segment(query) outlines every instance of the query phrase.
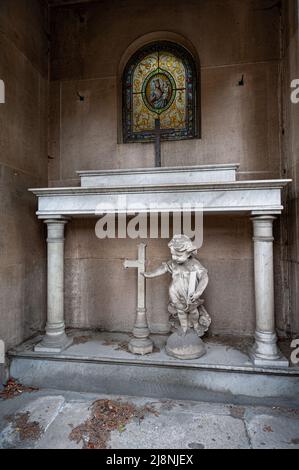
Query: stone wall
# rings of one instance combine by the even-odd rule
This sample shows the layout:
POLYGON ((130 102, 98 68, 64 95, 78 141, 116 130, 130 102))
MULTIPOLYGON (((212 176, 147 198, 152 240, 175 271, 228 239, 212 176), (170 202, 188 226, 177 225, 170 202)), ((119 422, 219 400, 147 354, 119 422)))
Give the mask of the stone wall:
POLYGON ((28 188, 47 185, 47 114, 48 92, 48 51, 47 28, 47 9, 45 4, 38 0, 11 0, 0 2, 0 78, 5 81, 6 93, 6 104, 0 104, 0 246, 1 253, 0 280, 0 337, 6 342, 6 348, 12 347, 31 335, 43 326, 46 311, 45 266, 45 239, 42 224, 38 222, 35 215, 36 201, 28 192, 28 188))
MULTIPOLYGON (((96 238, 94 230, 95 224, 94 220, 73 220, 67 228, 66 245, 66 310, 67 324, 76 327, 89 327, 110 330, 128 331, 132 328, 136 310, 137 282, 136 269, 123 269, 124 258, 137 259, 137 241, 129 239, 123 240, 100 240, 96 238)), ((212 332, 217 333, 251 334, 254 330, 253 282, 252 277, 253 266, 250 233, 250 222, 238 217, 213 216, 205 218, 204 231, 204 244, 199 254, 200 261, 209 269, 210 282, 205 294, 206 306, 213 319, 212 332)), ((162 332, 167 331, 168 314, 167 310, 168 298, 169 274, 162 277, 147 281, 147 306, 151 331, 162 332)), ((170 258, 166 240, 143 240, 147 245, 148 271, 170 258)))
MULTIPOLYGON (((51 7, 51 70, 50 101, 49 184, 53 186, 78 185, 76 170, 142 167, 151 167, 154 163, 153 144, 121 144, 121 73, 126 61, 137 48, 150 40, 173 38, 190 48, 200 63, 201 86, 201 139, 162 143, 163 166, 240 162, 240 179, 280 177, 281 156, 280 149, 280 37, 281 19, 279 6, 273 6, 273 0, 187 0, 183 2, 178 0, 149 1, 145 0, 104 0, 51 7), (238 85, 243 76, 244 86, 238 85)), ((68 326, 89 326, 115 330, 128 330, 133 326, 136 289, 136 272, 122 270, 123 257, 135 258, 137 251, 135 240, 99 242, 94 233, 94 221, 72 221, 67 228, 66 257, 66 312, 68 326)), ((205 219, 204 244, 199 256, 210 271, 210 283, 206 293, 207 306, 213 319, 212 332, 217 333, 252 334, 254 328, 252 230, 250 222, 246 218, 232 217, 209 217, 205 219)), ((148 310, 152 329, 157 331, 166 324, 167 287, 169 278, 148 282, 148 310)), ((168 258, 167 240, 148 240, 148 255, 152 266, 168 258)), ((279 299, 277 311, 278 319, 282 314, 282 304, 279 299)))
MULTIPOLYGON (((0 168, 1 210, 0 239, 1 255, 0 278, 0 335, 9 347, 16 345, 44 326, 46 310, 46 252, 44 227, 35 218, 36 201, 26 189, 47 185, 48 157, 49 152, 49 185, 78 185, 76 170, 154 166, 153 144, 121 144, 121 73, 126 61, 138 47, 154 39, 173 39, 189 48, 200 64, 201 87, 201 140, 162 143, 163 165, 240 162, 240 178, 291 177, 293 181, 286 202, 286 211, 280 223, 276 222, 276 316, 280 333, 299 333, 299 218, 298 188, 299 174, 299 106, 290 102, 290 80, 299 77, 298 1, 284 0, 282 12, 274 0, 152 0, 51 1, 51 68, 50 99, 48 103, 48 10, 43 0, 7 0, 0 3, 0 77, 6 84, 6 103, 0 106, 0 168), (47 118, 48 104, 50 113, 48 150, 48 127, 47 118), (243 75, 244 86, 238 85, 243 75)), ((66 251, 66 313, 68 326, 105 328, 111 330, 131 330, 134 318, 136 287, 136 272, 122 269, 123 257, 135 258, 137 251, 135 240, 100 241, 94 236, 94 220, 73 220, 67 228, 66 251)), ((250 222, 245 217, 205 217, 204 243, 199 256, 210 272, 210 283, 206 292, 206 305, 213 319, 212 332, 217 333, 252 334, 254 328, 253 269, 250 222)), ((147 282, 149 319, 152 331, 164 331, 167 319, 167 290, 169 278, 147 282)), ((169 257, 166 240, 147 240, 151 268, 169 257)))
POLYGON ((102 0, 51 8, 51 106, 51 161, 49 177, 52 184, 64 184, 76 178, 76 170, 85 169, 154 166, 153 144, 121 144, 121 98, 120 79, 125 60, 138 46, 150 40, 175 36, 179 41, 192 47, 201 64, 202 139, 163 143, 164 166, 187 164, 240 162, 240 170, 248 176, 261 178, 280 175, 278 91, 280 44, 279 40, 280 17, 278 8, 267 8, 273 4, 273 0, 187 0, 183 2, 179 0, 149 1, 145 0, 109 1, 102 0), (244 74, 244 86, 237 85, 244 74), (80 101, 78 94, 84 97, 84 101, 80 101))
POLYGON ((290 0, 284 3, 284 18, 285 32, 284 36, 282 68, 283 76, 283 125, 284 129, 283 142, 283 165, 282 170, 284 175, 293 179, 286 202, 287 211, 283 219, 285 228, 284 232, 285 244, 285 248, 283 254, 286 283, 288 288, 289 300, 284 314, 288 332, 294 335, 299 334, 299 103, 295 104, 291 102, 290 96, 292 91, 290 87, 291 82, 295 79, 299 79, 299 4, 297 0, 290 0))

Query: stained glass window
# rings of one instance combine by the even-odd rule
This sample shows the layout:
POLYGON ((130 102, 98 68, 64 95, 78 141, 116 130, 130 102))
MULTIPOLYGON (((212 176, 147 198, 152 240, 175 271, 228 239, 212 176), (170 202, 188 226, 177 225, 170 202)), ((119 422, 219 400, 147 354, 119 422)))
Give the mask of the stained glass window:
POLYGON ((193 138, 198 136, 196 109, 196 68, 191 54, 184 48, 173 43, 165 42, 151 44, 138 51, 131 59, 125 69, 123 79, 123 136, 125 142, 135 142, 150 141, 154 139, 155 120, 160 119, 160 126, 163 131, 163 140, 173 140, 193 138))

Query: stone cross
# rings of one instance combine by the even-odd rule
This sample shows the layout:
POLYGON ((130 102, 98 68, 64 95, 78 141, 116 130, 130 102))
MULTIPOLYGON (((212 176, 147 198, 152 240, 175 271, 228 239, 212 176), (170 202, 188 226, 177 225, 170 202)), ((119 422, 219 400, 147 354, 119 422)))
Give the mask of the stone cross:
POLYGON ((163 130, 161 128, 160 118, 156 118, 158 119, 155 119, 155 127, 154 131, 155 137, 155 166, 157 167, 161 167, 161 136, 163 136, 163 134, 166 134, 175 129, 170 129, 170 128, 163 130))
POLYGON ((153 343, 149 336, 150 332, 148 326, 146 314, 146 290, 145 279, 142 273, 145 273, 146 253, 146 244, 140 243, 138 246, 138 260, 124 260, 124 268, 138 268, 137 291, 137 306, 136 317, 133 332, 133 337, 129 343, 129 349, 132 353, 144 355, 153 351, 153 343))

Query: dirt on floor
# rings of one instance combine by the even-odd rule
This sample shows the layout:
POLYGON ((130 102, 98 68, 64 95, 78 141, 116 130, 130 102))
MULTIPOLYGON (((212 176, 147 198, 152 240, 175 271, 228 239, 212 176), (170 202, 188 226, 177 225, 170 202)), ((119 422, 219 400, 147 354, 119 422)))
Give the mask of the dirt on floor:
POLYGON ((84 344, 88 342, 88 341, 92 339, 92 337, 90 336, 84 335, 80 335, 82 336, 74 336, 73 339, 73 345, 84 344))
POLYGON ((124 432, 127 424, 136 418, 139 422, 144 419, 145 415, 151 413, 158 416, 157 411, 151 406, 138 407, 130 403, 108 400, 96 400, 91 407, 91 416, 83 423, 73 429, 69 435, 69 439, 75 441, 78 445, 82 440, 84 449, 105 449, 109 440, 111 431, 117 430, 120 432, 124 432))
POLYGON ((30 393, 38 390, 38 388, 31 387, 27 387, 17 382, 15 379, 11 378, 12 379, 9 379, 4 388, 5 389, 0 392, 0 398, 5 399, 11 399, 20 395, 25 392, 30 393))
POLYGON ((243 419, 246 411, 245 407, 237 406, 231 406, 233 405, 229 406, 230 415, 234 418, 239 419, 243 419))
MULTIPOLYGON (((120 341, 112 340, 105 340, 103 343, 103 345, 108 346, 116 346, 115 349, 116 350, 122 350, 120 351, 130 352, 128 346, 128 341, 118 342, 120 341)), ((160 349, 154 345, 152 353, 156 353, 160 352, 160 349)))
POLYGON ((251 337, 238 337, 230 335, 215 335, 211 336, 207 336, 207 339, 206 337, 208 343, 220 343, 223 345, 225 345, 227 350, 232 349, 236 349, 241 352, 245 354, 248 354, 251 347, 253 343, 253 341, 251 337))
POLYGON ((27 440, 34 441, 39 439, 42 433, 42 430, 39 423, 36 421, 30 421, 30 415, 29 411, 24 413, 19 413, 13 416, 6 417, 6 419, 18 433, 20 440, 23 441, 27 440))

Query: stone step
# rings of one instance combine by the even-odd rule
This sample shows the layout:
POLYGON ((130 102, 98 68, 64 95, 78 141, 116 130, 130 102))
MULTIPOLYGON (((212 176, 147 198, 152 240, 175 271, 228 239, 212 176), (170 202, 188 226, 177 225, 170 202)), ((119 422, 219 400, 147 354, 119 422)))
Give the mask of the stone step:
POLYGON ((10 372, 11 376, 28 386, 83 392, 144 396, 159 398, 182 399, 203 401, 247 403, 252 404, 267 399, 272 406, 287 404, 299 405, 298 391, 299 387, 299 367, 292 367, 284 369, 272 368, 259 368, 253 366, 246 351, 246 345, 241 347, 242 341, 229 346, 227 342, 206 340, 207 355, 195 360, 183 361, 167 356, 163 347, 165 337, 153 336, 155 347, 155 353, 141 357, 130 354, 125 347, 130 336, 124 334, 86 332, 82 336, 78 332, 74 333, 74 344, 66 350, 58 354, 37 353, 32 350, 39 337, 8 353, 11 359, 10 372))

